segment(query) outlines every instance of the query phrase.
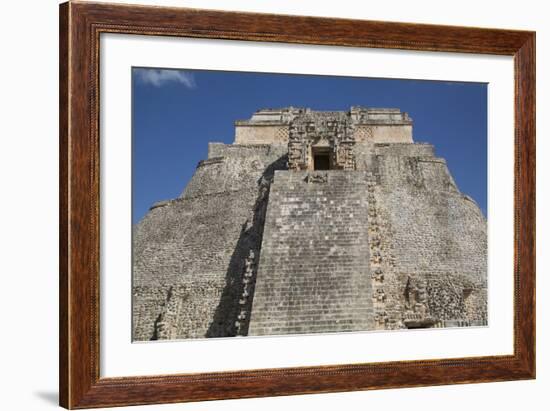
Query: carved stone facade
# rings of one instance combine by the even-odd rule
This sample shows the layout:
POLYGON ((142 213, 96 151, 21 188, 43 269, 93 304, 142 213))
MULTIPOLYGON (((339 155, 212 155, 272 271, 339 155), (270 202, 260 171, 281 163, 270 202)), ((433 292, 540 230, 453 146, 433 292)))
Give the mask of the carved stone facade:
POLYGON ((355 161, 354 148, 355 142, 354 125, 349 115, 343 112, 313 112, 308 110, 298 115, 290 122, 288 148, 289 158, 288 162, 290 170, 314 170, 313 158, 316 150, 327 153, 330 161, 330 169, 355 170, 355 161))
POLYGON ((354 107, 345 112, 331 112, 291 107, 259 110, 250 119, 236 122, 235 144, 209 143, 208 159, 200 162, 194 175, 180 198, 156 203, 134 230, 133 339, 142 340, 380 330, 415 328, 481 326, 487 325, 487 239, 485 218, 473 200, 459 192, 443 159, 435 157, 432 145, 412 141, 412 120, 400 110, 354 107))

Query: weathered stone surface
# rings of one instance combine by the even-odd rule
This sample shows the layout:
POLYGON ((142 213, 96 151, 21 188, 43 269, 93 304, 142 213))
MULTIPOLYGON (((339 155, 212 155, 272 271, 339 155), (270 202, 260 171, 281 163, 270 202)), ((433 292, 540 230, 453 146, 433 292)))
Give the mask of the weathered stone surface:
POLYGON ((238 289, 245 259, 250 250, 260 250, 261 236, 270 180, 275 170, 286 168, 286 147, 260 146, 241 147, 216 145, 212 151, 216 156, 199 164, 192 180, 181 197, 167 202, 159 207, 154 207, 134 229, 133 260, 133 304, 134 340, 145 340, 160 338, 179 338, 234 335, 235 314, 238 308, 238 289), (162 336, 156 330, 158 323, 166 330, 162 336))
POLYGON ((353 133, 356 140, 361 142, 380 143, 412 143, 412 121, 406 113, 394 108, 378 108, 352 107, 349 112, 319 112, 306 108, 287 107, 280 109, 262 109, 258 111, 248 120, 240 120, 235 122, 235 144, 266 144, 287 143, 290 137, 290 125, 295 120, 301 121, 305 117, 316 117, 321 121, 329 117, 346 117, 353 126, 353 133))
POLYGON ((373 318, 367 225, 368 221, 365 172, 334 171, 310 172, 277 171, 271 190, 256 283, 249 334, 255 335, 368 330, 372 328, 373 318))
POLYGON ((347 331, 428 327, 487 325, 486 221, 475 202, 458 191, 444 160, 434 156, 432 145, 412 142, 412 120, 398 109, 368 109, 354 106, 349 112, 322 112, 291 108, 259 110, 250 120, 236 122, 236 144, 209 143, 209 158, 200 162, 193 177, 180 198, 156 203, 134 230, 133 281, 133 339, 140 340, 347 331), (330 156, 329 169, 315 171, 314 157, 319 154, 330 156))

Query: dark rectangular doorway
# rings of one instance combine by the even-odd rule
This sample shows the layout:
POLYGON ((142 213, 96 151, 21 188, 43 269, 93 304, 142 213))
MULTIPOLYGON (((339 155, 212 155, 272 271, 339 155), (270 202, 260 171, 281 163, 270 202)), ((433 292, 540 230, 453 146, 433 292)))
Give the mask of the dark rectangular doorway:
POLYGON ((330 168, 330 160, 329 153, 315 153, 314 156, 314 170, 329 170, 330 168))

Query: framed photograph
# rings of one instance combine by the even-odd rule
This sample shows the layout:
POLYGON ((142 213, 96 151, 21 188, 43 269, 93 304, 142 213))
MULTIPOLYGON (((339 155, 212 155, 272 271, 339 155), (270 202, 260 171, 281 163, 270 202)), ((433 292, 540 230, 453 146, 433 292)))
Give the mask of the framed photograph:
POLYGON ((60 5, 60 405, 69 409, 529 379, 535 378, 535 32, 141 6, 70 2, 60 5))

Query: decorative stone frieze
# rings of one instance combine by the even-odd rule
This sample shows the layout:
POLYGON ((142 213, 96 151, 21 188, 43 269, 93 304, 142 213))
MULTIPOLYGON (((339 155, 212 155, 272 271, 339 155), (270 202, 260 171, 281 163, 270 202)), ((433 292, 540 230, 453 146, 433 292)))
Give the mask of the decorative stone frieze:
POLYGON ((317 112, 308 111, 297 116, 290 122, 289 141, 289 170, 313 170, 313 155, 316 148, 328 149, 330 157, 331 169, 354 170, 355 166, 354 145, 355 145, 354 126, 349 116, 342 112, 317 112))

